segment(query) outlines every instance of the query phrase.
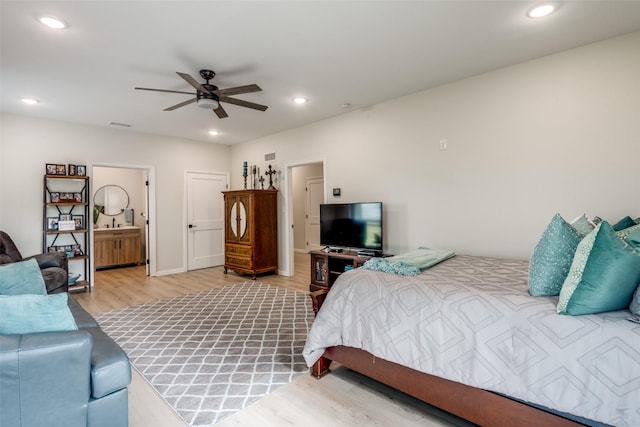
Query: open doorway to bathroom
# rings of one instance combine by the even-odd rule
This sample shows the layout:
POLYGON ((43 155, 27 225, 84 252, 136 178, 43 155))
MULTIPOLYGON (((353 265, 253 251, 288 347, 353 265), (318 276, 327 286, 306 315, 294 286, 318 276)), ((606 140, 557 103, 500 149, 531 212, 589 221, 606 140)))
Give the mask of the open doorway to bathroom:
MULTIPOLYGON (((92 172, 91 204, 93 249, 92 264, 95 271, 125 268, 128 275, 142 276, 151 274, 152 246, 149 229, 150 205, 150 182, 151 168, 133 166, 93 165, 92 172)), ((94 274, 96 283, 99 287, 99 276, 94 274)))

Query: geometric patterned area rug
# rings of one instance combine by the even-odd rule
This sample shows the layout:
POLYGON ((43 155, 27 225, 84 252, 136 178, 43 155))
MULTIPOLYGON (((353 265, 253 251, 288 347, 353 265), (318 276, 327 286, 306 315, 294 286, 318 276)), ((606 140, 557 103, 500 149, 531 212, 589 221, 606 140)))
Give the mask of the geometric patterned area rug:
POLYGON ((306 338, 314 318, 311 301, 307 294, 253 281, 248 281, 220 288, 121 309, 94 316, 104 331, 118 343, 128 355, 133 365, 190 426, 210 426, 293 380, 296 376, 308 373, 308 369, 301 355, 306 338))

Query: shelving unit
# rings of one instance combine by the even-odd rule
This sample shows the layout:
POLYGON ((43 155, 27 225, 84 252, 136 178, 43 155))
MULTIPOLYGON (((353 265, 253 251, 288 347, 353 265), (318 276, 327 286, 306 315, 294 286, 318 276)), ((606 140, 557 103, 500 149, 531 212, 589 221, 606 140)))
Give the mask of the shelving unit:
POLYGON ((336 252, 310 251, 310 265, 311 269, 310 274, 311 281, 310 286, 310 291, 312 292, 323 289, 329 289, 340 275, 348 270, 361 267, 371 256, 360 256, 354 251, 336 252))
POLYGON ((65 251, 68 257, 70 274, 80 274, 78 280, 69 287, 70 292, 91 291, 90 250, 90 242, 88 225, 91 220, 89 209, 90 181, 88 176, 45 175, 43 183, 43 252, 60 251, 65 251), (67 230, 61 225, 60 221, 73 221, 73 228, 67 230))

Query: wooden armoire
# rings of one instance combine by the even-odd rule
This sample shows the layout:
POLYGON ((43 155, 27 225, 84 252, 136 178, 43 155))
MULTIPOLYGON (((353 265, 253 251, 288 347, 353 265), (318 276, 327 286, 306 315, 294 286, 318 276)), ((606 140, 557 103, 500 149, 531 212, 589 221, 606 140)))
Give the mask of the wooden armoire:
POLYGON ((257 274, 276 272, 278 267, 277 222, 277 190, 246 190, 224 191, 225 219, 225 260, 224 269, 226 274, 228 270, 233 270, 239 274, 251 274, 255 280, 257 274))

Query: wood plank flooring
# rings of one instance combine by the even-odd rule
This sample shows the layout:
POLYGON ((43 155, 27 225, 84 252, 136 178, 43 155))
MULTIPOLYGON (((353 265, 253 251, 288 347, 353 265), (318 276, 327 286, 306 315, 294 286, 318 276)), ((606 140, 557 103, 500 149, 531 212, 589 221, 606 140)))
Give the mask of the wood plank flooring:
MULTIPOLYGON (((171 275, 151 277, 145 276, 145 266, 132 267, 95 271, 93 292, 73 294, 77 301, 88 311, 93 314, 105 312, 120 308, 197 292, 220 287, 230 284, 254 280, 249 276, 241 276, 232 271, 225 275, 223 267, 209 268, 171 275)), ((308 254, 296 253, 294 267, 295 275, 291 277, 272 275, 258 276, 257 280, 293 290, 308 292, 310 271, 308 254)))
MULTIPOLYGON (((401 425, 409 427, 416 426, 466 426, 470 424, 390 388, 337 365, 332 374, 320 380, 304 375, 216 425, 221 427, 242 426, 276 426, 335 427, 360 425, 375 426, 401 425)), ((252 279, 248 276, 240 276, 231 271, 225 275, 222 267, 218 267, 159 277, 146 277, 144 266, 98 271, 95 275, 95 284, 92 292, 73 294, 74 298, 90 313, 95 314, 129 306, 205 290, 252 279)), ((185 427, 184 422, 135 369, 129 392, 129 426, 134 427, 185 427)), ((308 292, 309 280, 309 254, 296 253, 295 258, 295 275, 291 277, 274 275, 260 276, 256 280, 294 290, 308 292)))

